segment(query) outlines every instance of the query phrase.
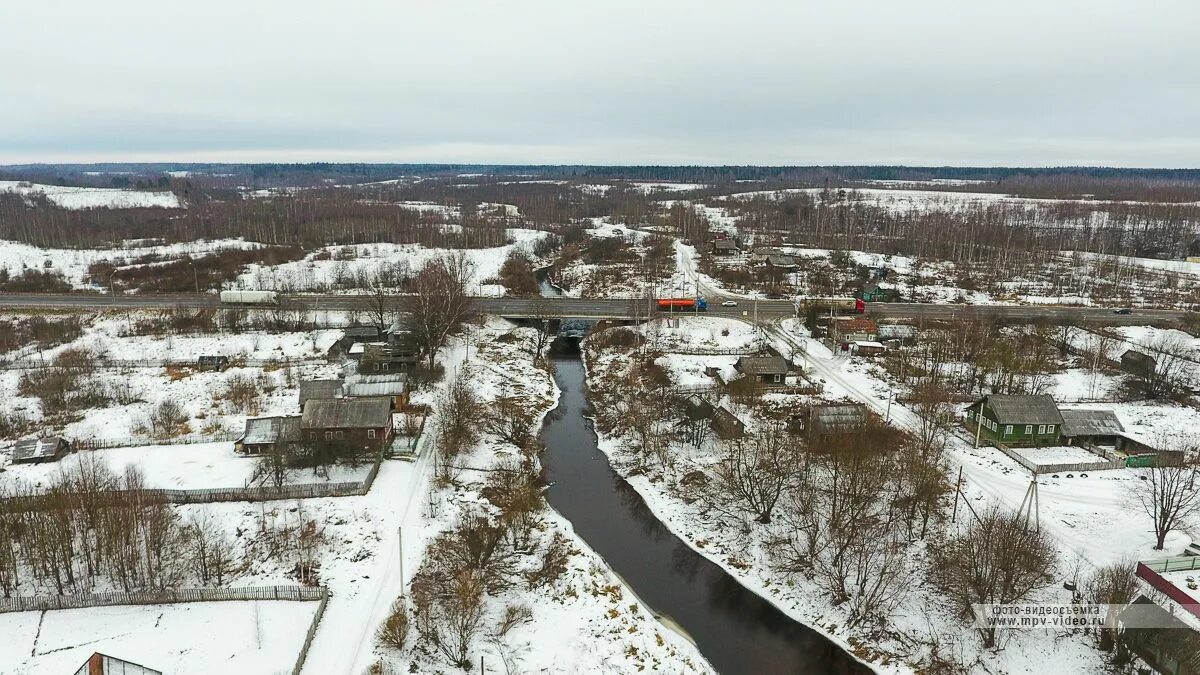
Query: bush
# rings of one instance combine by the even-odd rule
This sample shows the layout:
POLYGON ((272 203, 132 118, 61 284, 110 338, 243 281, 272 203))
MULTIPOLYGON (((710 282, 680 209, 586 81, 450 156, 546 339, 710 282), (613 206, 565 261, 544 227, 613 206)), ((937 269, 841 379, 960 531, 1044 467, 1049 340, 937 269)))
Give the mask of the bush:
POLYGON ((73 287, 58 271, 28 268, 19 276, 11 277, 6 270, 0 269, 0 291, 11 292, 52 293, 67 293, 73 291, 73 287))
POLYGON ((393 602, 388 616, 378 630, 376 634, 376 640, 379 645, 397 650, 403 650, 407 639, 408 631, 408 616, 406 604, 402 597, 397 599, 393 602))

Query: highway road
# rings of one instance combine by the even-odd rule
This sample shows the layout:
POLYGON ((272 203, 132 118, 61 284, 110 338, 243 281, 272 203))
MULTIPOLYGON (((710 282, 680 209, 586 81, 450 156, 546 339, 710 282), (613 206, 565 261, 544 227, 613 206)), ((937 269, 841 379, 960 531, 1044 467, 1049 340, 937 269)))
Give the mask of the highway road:
MULTIPOLYGON (((1044 321, 1054 323, 1082 323, 1124 325, 1162 325, 1178 323, 1191 313, 1178 310, 1134 309, 1130 314, 1115 314, 1111 308, 1082 307, 1051 305, 975 305, 908 303, 870 303, 867 312, 874 318, 908 318, 920 320, 950 320, 968 317, 989 318, 1007 321, 1044 321)), ((515 318, 528 317, 538 313, 557 318, 614 319, 640 319, 646 317, 649 309, 646 299, 514 298, 476 298, 479 307, 486 313, 515 318)), ((215 294, 181 294, 112 296, 95 294, 10 294, 0 294, 0 307, 29 309, 182 308, 213 308, 221 306, 215 294)), ((792 302, 785 300, 739 300, 736 307, 723 307, 718 296, 711 303, 707 314, 712 315, 767 320, 795 315, 792 302)), ((281 295, 281 308, 318 311, 362 309, 367 306, 365 298, 342 294, 281 295)))

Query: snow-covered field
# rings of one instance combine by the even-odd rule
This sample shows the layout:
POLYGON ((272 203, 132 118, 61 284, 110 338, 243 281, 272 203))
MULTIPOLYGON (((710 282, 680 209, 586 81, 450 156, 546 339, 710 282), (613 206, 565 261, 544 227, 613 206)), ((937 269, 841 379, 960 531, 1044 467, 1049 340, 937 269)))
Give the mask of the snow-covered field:
POLYGON ((36 184, 14 181, 0 181, 0 192, 10 192, 29 196, 43 195, 53 203, 63 208, 75 210, 97 208, 142 208, 146 207, 179 208, 185 206, 174 193, 167 191, 140 191, 112 188, 71 187, 36 184))
POLYGON ((4 269, 14 276, 20 275, 25 268, 44 269, 61 273, 67 281, 77 288, 104 288, 106 280, 90 283, 86 281, 88 267, 93 263, 104 260, 115 262, 119 265, 130 265, 134 260, 147 256, 158 256, 169 259, 185 256, 197 256, 223 250, 261 248, 262 244, 236 239, 201 241, 165 245, 147 246, 132 243, 127 247, 108 249, 46 249, 11 241, 0 241, 0 269, 4 269))
POLYGON ((103 607, 53 611, 0 614, 0 672, 10 675, 71 674, 96 651, 172 675, 210 675, 214 673, 274 674, 291 672, 318 603, 314 602, 268 601, 243 602, 233 601, 156 605, 103 607))
MULTIPOLYGON (((369 279, 385 268, 401 267, 414 272, 427 261, 453 252, 445 249, 427 248, 417 244, 376 244, 326 247, 310 253, 305 259, 272 266, 251 265, 235 282, 235 288, 245 289, 291 291, 319 291, 337 287, 342 283, 350 282, 364 275, 369 279)), ((522 229, 509 229, 508 233, 514 243, 498 247, 482 249, 468 249, 461 251, 474 268, 471 280, 471 291, 486 295, 503 295, 504 287, 486 282, 495 278, 508 255, 514 248, 521 247, 527 249, 547 233, 541 231, 522 229)))

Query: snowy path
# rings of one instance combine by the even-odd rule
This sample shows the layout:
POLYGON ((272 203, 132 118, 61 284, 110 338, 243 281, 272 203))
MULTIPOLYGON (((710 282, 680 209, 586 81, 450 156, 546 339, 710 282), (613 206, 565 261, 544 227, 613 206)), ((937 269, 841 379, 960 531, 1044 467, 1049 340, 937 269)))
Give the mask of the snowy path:
MULTIPOLYGON (((1069 567, 1076 555, 1088 566, 1097 566, 1125 558, 1139 558, 1162 554, 1153 552, 1149 522, 1127 496, 1126 484, 1136 479, 1129 470, 1122 472, 1096 472, 1088 478, 1056 479, 1044 476, 1039 479, 1040 523, 1058 541, 1064 552, 1064 567, 1069 567)), ((1020 505, 1033 478, 1025 471, 993 448, 976 448, 958 436, 951 435, 948 452, 952 477, 962 468, 964 493, 977 511, 991 503, 999 503, 1015 511, 1020 505)), ((844 370, 849 359, 835 355, 815 341, 798 338, 775 326, 767 328, 769 335, 804 354, 809 368, 828 383, 905 429, 919 428, 919 420, 915 413, 895 402, 888 406, 888 394, 872 388, 884 386, 865 375, 844 370)), ((1187 539, 1181 532, 1168 539, 1168 549, 1173 543, 1181 547, 1187 539)))
MULTIPOLYGON (((400 528, 404 528, 404 576, 410 576, 420 562, 426 534, 422 525, 422 507, 433 476, 433 449, 423 439, 416 462, 408 463, 394 460, 385 462, 370 492, 363 498, 372 504, 370 508, 382 536, 374 563, 359 583, 351 587, 331 588, 332 595, 302 672, 313 675, 364 673, 373 662, 375 628, 384 621, 392 604, 405 588, 399 559, 401 542, 400 528)), ((456 377, 467 352, 459 345, 448 351, 443 366, 456 377)), ((426 428, 433 429, 432 419, 426 428)))

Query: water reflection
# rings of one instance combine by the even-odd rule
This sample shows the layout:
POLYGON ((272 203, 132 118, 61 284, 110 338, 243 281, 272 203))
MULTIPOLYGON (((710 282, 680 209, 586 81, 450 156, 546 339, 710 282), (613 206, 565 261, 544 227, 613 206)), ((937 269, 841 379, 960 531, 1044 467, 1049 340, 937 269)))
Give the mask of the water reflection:
POLYGON ((577 353, 556 343, 556 379, 562 392, 559 407, 547 416, 542 436, 546 446, 543 461, 547 477, 553 484, 548 493, 551 504, 574 524, 576 531, 596 550, 651 608, 672 618, 695 640, 703 654, 719 672, 728 674, 815 673, 866 673, 870 671, 820 635, 789 619, 772 605, 746 589, 718 567, 689 548, 659 522, 637 493, 613 471, 599 450, 585 414, 584 373, 577 353))

